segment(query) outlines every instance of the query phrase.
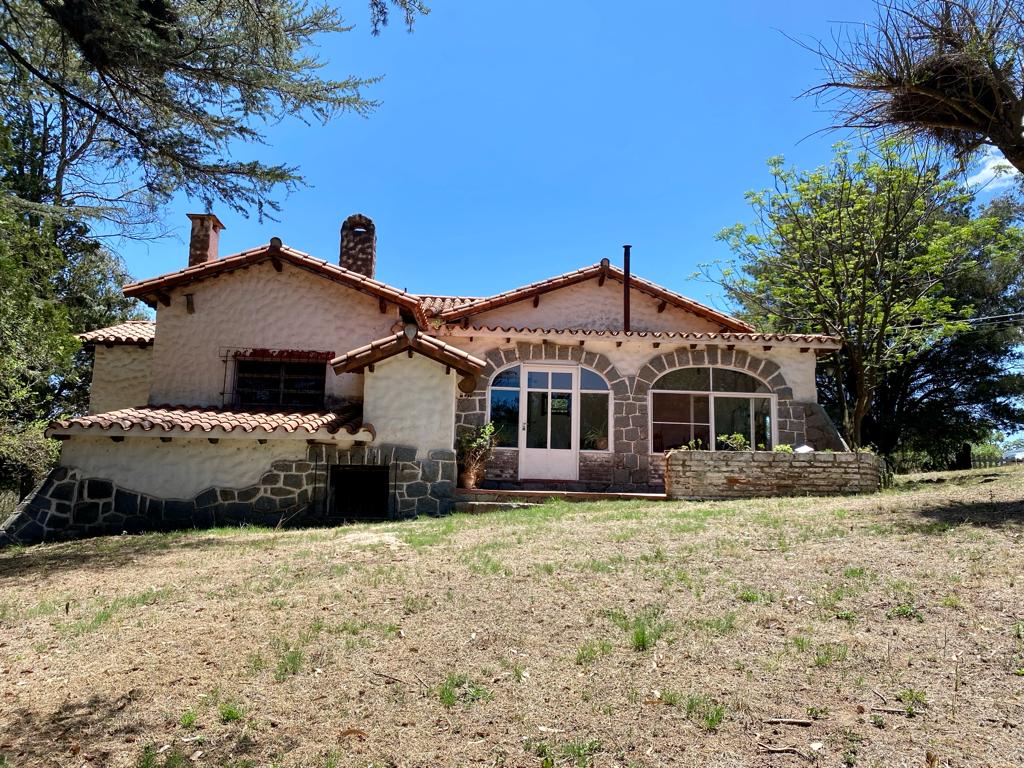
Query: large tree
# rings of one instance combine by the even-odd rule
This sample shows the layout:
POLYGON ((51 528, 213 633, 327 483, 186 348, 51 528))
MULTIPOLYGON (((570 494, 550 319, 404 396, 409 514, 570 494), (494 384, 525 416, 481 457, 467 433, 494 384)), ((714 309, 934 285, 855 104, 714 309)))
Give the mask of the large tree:
POLYGON ((829 165, 809 172, 785 168, 781 157, 769 161, 774 187, 747 195, 756 217, 753 225, 736 225, 718 235, 733 249, 737 261, 715 276, 730 297, 759 327, 782 332, 818 332, 838 337, 843 344, 835 360, 834 402, 843 433, 854 446, 865 445, 864 422, 887 372, 967 327, 975 307, 956 303, 943 288, 974 269, 984 248, 1008 248, 999 217, 971 215, 971 193, 944 179, 936 158, 917 152, 911 145, 890 143, 856 152, 841 144, 829 165))
MULTIPOLYGON (((0 99, 33 105, 31 119, 39 126, 40 162, 46 165, 52 203, 133 225, 173 193, 182 192, 211 204, 216 200, 244 214, 277 210, 274 194, 303 181, 296 167, 235 158, 243 145, 262 142, 261 125, 287 117, 324 122, 340 112, 366 113, 376 105, 361 92, 374 79, 353 76, 338 80, 321 77, 323 62, 311 52, 317 38, 350 30, 335 9, 298 0, 1 0, 0 5, 0 99)), ((399 9, 408 25, 427 8, 418 0, 369 0, 373 32, 388 22, 389 5, 399 9)))
MULTIPOLYGON (((962 331, 951 334, 886 370, 877 387, 864 426, 864 439, 886 454, 903 451, 927 455, 932 467, 947 467, 966 443, 981 443, 997 430, 1013 432, 1024 426, 1024 338, 1018 313, 1024 304, 1024 231, 1020 230, 1021 205, 1006 196, 986 205, 979 215, 996 219, 1000 223, 988 246, 976 249, 976 265, 943 285, 941 290, 959 311, 969 307, 973 317, 962 331)), ((823 401, 835 402, 835 391, 828 377, 820 376, 823 401)))
POLYGON ((834 106, 843 127, 894 129, 903 135, 928 136, 953 149, 965 161, 981 146, 994 144, 1017 169, 1024 170, 1024 8, 1019 0, 878 0, 876 20, 862 25, 848 25, 829 43, 816 46, 828 78, 811 92, 824 97, 834 106))

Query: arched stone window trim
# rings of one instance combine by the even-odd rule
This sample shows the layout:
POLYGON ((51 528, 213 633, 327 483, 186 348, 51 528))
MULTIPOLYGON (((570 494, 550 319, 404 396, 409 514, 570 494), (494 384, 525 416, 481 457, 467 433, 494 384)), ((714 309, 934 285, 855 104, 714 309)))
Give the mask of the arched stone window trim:
POLYGON ((779 444, 799 445, 803 443, 805 431, 803 405, 794 402, 792 389, 786 381, 779 365, 766 357, 743 350, 732 350, 709 346, 701 350, 680 349, 655 355, 638 371, 633 388, 633 398, 642 407, 645 420, 649 412, 649 394, 652 384, 663 375, 672 370, 693 367, 707 367, 731 369, 746 373, 766 383, 776 400, 777 435, 779 444))

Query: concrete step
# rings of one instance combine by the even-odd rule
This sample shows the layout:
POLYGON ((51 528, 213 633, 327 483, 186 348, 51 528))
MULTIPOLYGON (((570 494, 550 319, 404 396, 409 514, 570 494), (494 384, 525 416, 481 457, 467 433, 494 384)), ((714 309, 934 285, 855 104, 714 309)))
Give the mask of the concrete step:
POLYGON ((549 490, 501 490, 479 489, 457 489, 456 494, 456 502, 483 503, 516 503, 535 504, 553 500, 573 502, 588 502, 613 500, 620 501, 628 500, 661 501, 667 498, 664 493, 626 493, 549 490))
POLYGON ((489 513, 492 512, 534 507, 538 505, 534 503, 513 502, 507 501, 473 501, 457 500, 454 504, 454 511, 458 513, 475 514, 489 513))

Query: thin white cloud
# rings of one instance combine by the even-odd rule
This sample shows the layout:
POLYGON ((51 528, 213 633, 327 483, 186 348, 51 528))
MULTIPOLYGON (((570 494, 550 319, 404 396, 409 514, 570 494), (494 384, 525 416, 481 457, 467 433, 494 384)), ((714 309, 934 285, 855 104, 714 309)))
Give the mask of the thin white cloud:
POLYGON ((978 170, 968 178, 966 183, 970 186, 984 189, 989 192, 994 192, 1012 186, 1019 171, 1007 162, 1001 153, 996 148, 988 148, 980 160, 978 170))

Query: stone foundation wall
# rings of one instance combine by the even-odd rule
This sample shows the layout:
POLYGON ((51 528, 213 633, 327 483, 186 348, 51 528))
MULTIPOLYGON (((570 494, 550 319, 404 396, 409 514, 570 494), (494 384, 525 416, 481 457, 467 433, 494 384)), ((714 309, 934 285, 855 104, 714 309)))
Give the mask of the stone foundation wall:
POLYGON ((416 460, 416 449, 406 446, 342 447, 309 445, 304 460, 275 460, 256 484, 241 488, 208 488, 187 499, 160 498, 123 487, 105 478, 89 477, 75 467, 57 467, 18 507, 9 519, 0 523, 0 546, 147 531, 203 528, 220 525, 321 525, 332 523, 334 491, 327 482, 330 465, 387 465, 390 469, 388 516, 394 518, 447 514, 453 502, 456 470, 455 451, 431 451, 426 459, 416 460))
POLYGON ((692 451, 678 450, 667 453, 665 464, 665 484, 667 496, 674 499, 711 499, 778 496, 851 494, 876 492, 881 488, 884 468, 882 460, 873 454, 820 452, 801 454, 743 451, 692 451))

